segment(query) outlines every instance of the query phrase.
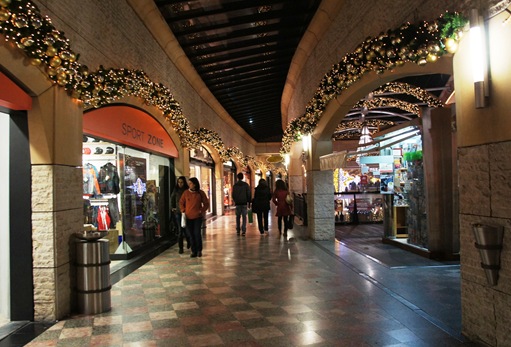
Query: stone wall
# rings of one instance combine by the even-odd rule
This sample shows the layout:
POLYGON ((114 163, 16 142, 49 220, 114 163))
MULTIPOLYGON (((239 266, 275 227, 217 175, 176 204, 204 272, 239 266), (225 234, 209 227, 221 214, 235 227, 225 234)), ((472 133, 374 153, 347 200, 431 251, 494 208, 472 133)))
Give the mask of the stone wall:
POLYGON ((511 339, 511 235, 509 231, 511 226, 511 205, 508 200, 511 195, 511 185, 509 179, 511 172, 511 141, 493 144, 463 148, 459 149, 460 214, 462 294, 462 313, 463 331, 469 338, 481 340, 492 346, 511 346, 511 339), (479 251, 474 246, 475 240, 472 229, 474 223, 504 227, 504 236, 498 284, 492 287, 486 280, 485 270, 481 268, 479 251))
POLYGON ((74 258, 73 235, 83 222, 83 202, 81 198, 81 185, 76 183, 82 181, 82 170, 76 167, 57 165, 32 165, 32 229, 33 249, 35 321, 49 321, 59 319, 68 314, 71 309, 72 286, 74 281, 72 262, 74 258))

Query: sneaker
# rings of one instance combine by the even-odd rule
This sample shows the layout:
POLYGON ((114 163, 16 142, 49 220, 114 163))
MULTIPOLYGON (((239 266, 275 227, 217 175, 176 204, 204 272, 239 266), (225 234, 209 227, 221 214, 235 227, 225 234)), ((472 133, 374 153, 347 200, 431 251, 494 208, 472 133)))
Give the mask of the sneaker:
POLYGON ((189 255, 191 256, 190 257, 192 258, 197 257, 197 254, 193 253, 189 255))
POLYGON ((198 257, 202 257, 202 253, 200 250, 197 255, 198 257))
POLYGON ((243 231, 242 236, 245 236, 246 233, 244 232, 243 231))

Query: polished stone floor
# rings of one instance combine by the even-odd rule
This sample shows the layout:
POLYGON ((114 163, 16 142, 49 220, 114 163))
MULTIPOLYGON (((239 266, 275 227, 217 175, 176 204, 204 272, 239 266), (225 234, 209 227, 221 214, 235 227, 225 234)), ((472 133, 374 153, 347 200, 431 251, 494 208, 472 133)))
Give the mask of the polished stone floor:
POLYGON ((460 283, 459 264, 446 265, 423 259, 419 266, 407 265, 410 254, 403 250, 396 253, 393 248, 391 257, 401 259, 401 266, 387 266, 383 254, 381 259, 365 256, 362 252, 351 249, 341 241, 311 241, 306 238, 304 227, 298 225, 284 238, 278 234, 276 219, 272 218, 269 236, 260 236, 255 224, 249 225, 246 237, 236 235, 234 216, 226 215, 209 222, 205 233, 203 257, 190 259, 189 253, 179 254, 176 246, 171 247, 113 285, 111 311, 93 316, 78 315, 58 322, 33 339, 27 346, 310 346, 474 346, 461 336, 460 283))

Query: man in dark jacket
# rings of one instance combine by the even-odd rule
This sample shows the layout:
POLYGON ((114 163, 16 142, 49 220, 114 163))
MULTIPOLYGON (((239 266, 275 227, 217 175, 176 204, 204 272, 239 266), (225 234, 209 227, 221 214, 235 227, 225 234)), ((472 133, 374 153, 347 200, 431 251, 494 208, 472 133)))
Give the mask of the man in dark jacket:
POLYGON ((244 176, 242 172, 237 174, 238 181, 233 185, 232 193, 232 197, 235 203, 236 207, 236 231, 239 236, 241 230, 241 232, 244 237, 246 233, 247 215, 247 211, 248 205, 251 200, 251 194, 249 185, 243 181, 244 176), (240 219, 242 219, 241 226, 240 225, 240 219))

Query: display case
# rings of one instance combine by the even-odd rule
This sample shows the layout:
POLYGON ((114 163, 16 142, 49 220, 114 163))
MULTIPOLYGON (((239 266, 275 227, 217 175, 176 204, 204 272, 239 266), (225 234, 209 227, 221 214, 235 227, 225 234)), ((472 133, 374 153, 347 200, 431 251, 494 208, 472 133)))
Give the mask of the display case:
POLYGON ((393 208, 393 236, 397 238, 408 238, 408 228, 407 215, 408 205, 394 205, 393 208))
POLYGON ((354 224, 363 223, 379 223, 383 222, 383 202, 382 195, 377 193, 349 192, 339 192, 335 194, 335 214, 334 218, 336 223, 354 224))

